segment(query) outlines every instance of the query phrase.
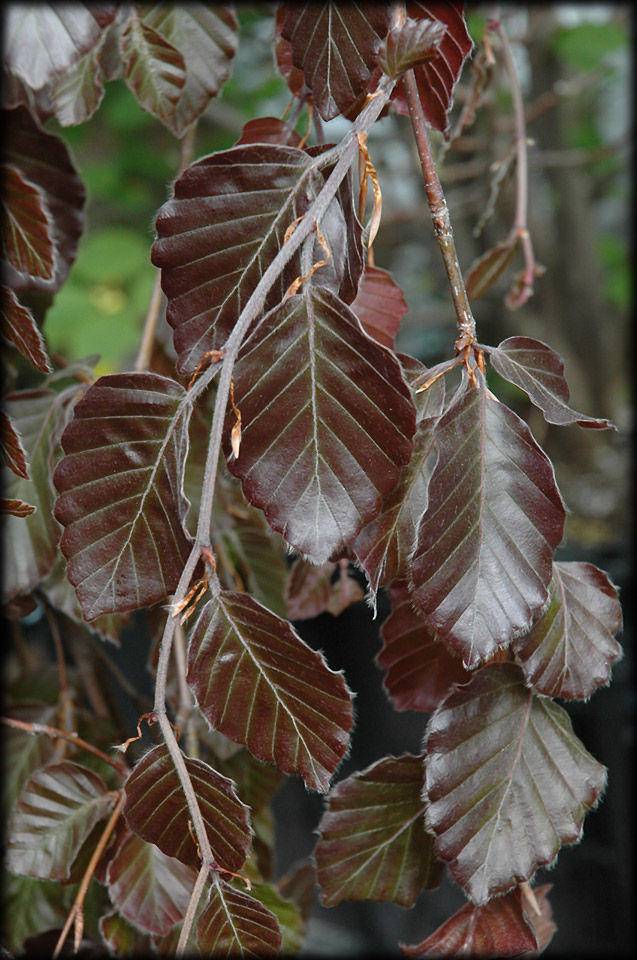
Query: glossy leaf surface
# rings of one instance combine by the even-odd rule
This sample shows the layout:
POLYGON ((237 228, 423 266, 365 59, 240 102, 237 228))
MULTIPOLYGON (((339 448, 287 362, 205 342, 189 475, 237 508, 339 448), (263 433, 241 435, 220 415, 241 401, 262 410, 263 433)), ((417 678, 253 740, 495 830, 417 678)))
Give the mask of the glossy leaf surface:
POLYGON ((388 10, 385 5, 376 3, 357 4, 313 3, 295 4, 282 4, 281 36, 290 44, 291 62, 302 74, 322 119, 328 120, 348 111, 366 90, 375 64, 377 47, 386 34, 388 25, 388 10))
POLYGON ((348 747, 352 718, 351 696, 342 675, 330 670, 321 654, 307 647, 288 623, 268 611, 246 594, 222 591, 217 599, 206 604, 193 630, 188 651, 188 681, 195 694, 198 705, 211 725, 237 743, 245 744, 256 758, 275 764, 284 773, 301 775, 309 788, 323 792, 328 789, 330 777, 342 759, 348 747))
POLYGON ((48 281, 53 278, 56 259, 55 249, 53 244, 50 217, 43 195, 39 188, 25 178, 19 169, 6 163, 2 169, 3 189, 2 206, 2 248, 8 262, 27 283, 32 279, 48 281))
POLYGON ((388 271, 367 265, 361 279, 356 298, 350 306, 367 334, 384 346, 394 350, 396 336, 403 318, 409 310, 402 291, 388 271))
POLYGON ((507 663, 485 666, 467 684, 451 692, 430 718, 425 741, 426 761, 427 828, 435 835, 435 850, 470 899, 479 905, 532 877, 538 867, 552 863, 562 846, 580 840, 584 816, 598 800, 606 783, 606 770, 585 749, 574 733, 567 713, 548 698, 535 696, 525 685, 521 667, 507 663))
POLYGON ((197 940, 199 947, 206 955, 223 956, 273 956, 278 953, 281 943, 281 933, 275 916, 257 899, 219 880, 212 886, 209 902, 197 920, 197 940))
POLYGON ((121 36, 124 76, 129 87, 143 108, 149 111, 171 129, 175 127, 175 116, 182 91, 186 82, 186 66, 183 54, 134 12, 126 26, 121 36))
POLYGON ((83 3, 65 4, 40 3, 27 5, 11 5, 7 12, 5 43, 5 64, 10 73, 17 77, 33 90, 38 90, 53 78, 63 74, 77 63, 81 56, 97 44, 101 37, 103 29, 114 19, 117 7, 113 4, 87 4, 83 3))
POLYGON ((453 683, 466 683, 471 676, 464 668, 460 658, 451 654, 448 648, 415 611, 406 583, 402 581, 397 581, 390 587, 392 610, 381 629, 383 645, 376 658, 377 665, 386 672, 383 684, 395 709, 400 711, 407 710, 430 712, 434 710, 448 693, 453 683))
POLYGON ((2 308, 3 314, 2 337, 17 349, 20 354, 32 363, 37 370, 43 373, 51 372, 51 365, 48 357, 44 340, 31 312, 19 302, 12 289, 2 286, 2 308))
MULTIPOLYGON (((191 374, 206 351, 221 347, 262 275, 283 244, 286 229, 305 212, 324 184, 320 172, 311 168, 312 160, 305 152, 294 147, 255 143, 235 147, 209 156, 190 166, 174 184, 174 197, 161 207, 156 223, 158 238, 153 245, 152 260, 162 271, 162 287, 168 299, 167 319, 175 331, 174 339, 181 371, 191 374)), ((332 266, 343 259, 337 255, 344 245, 344 221, 336 200, 331 207, 332 230, 323 225, 332 254, 332 266)), ((300 274, 300 259, 295 255, 274 284, 266 300, 266 309, 280 302, 292 281, 300 274)))
POLYGON ((575 423, 582 427, 596 429, 607 429, 613 426, 608 420, 593 418, 577 412, 568 406, 569 390, 564 374, 564 364, 558 354, 541 341, 522 336, 509 338, 495 348, 489 348, 490 362, 498 373, 527 393, 531 402, 541 410, 547 422, 560 425, 575 423))
POLYGON ((552 554, 562 537, 565 513, 550 461, 537 445, 525 423, 499 401, 479 382, 475 388, 467 384, 438 424, 435 435, 439 456, 429 487, 429 507, 421 523, 412 569, 414 598, 429 624, 462 658, 471 669, 530 628, 534 617, 546 602, 552 569, 552 554))
POLYGON ((470 300, 475 300, 486 294, 504 273, 512 263, 518 248, 517 238, 512 238, 497 244, 486 252, 471 265, 466 275, 466 291, 470 300))
MULTIPOLYGON (((534 929, 537 919, 525 902, 520 887, 505 896, 499 897, 479 908, 470 903, 464 906, 421 943, 411 946, 402 946, 403 954, 410 957, 453 958, 460 956, 487 958, 510 958, 537 954, 540 945, 534 929)), ((551 909, 546 896, 552 885, 544 885, 534 890, 540 909, 555 931, 555 926, 550 919, 551 909)))
MULTIPOLYGON (((158 846, 163 853, 193 867, 199 867, 200 859, 195 840, 188 828, 190 814, 177 772, 166 746, 160 745, 151 750, 136 764, 125 785, 126 802, 124 808, 124 816, 130 828, 143 839, 158 846)), ((201 760, 184 757, 184 761, 195 790, 214 858, 221 868, 236 872, 243 866, 250 846, 251 833, 248 808, 237 798, 232 781, 222 776, 201 760)))
POLYGON ((110 897, 119 914, 143 932, 160 936, 166 935, 184 917, 196 877, 196 871, 177 860, 167 856, 152 843, 148 843, 131 833, 125 836, 108 867, 106 880, 110 897))
POLYGON ((604 572, 590 563, 568 562, 556 562, 553 567, 549 606, 527 636, 515 639, 513 647, 528 682, 537 693, 568 699, 588 699, 599 687, 609 684, 611 668, 622 656, 621 647, 614 638, 622 626, 622 612, 617 597, 617 590, 604 572))
POLYGON ((347 306, 326 288, 312 286, 285 301, 262 321, 254 335, 247 340, 235 370, 235 401, 243 416, 240 457, 229 460, 230 471, 242 480, 245 497, 264 511, 269 523, 300 553, 319 565, 341 550, 378 508, 380 499, 397 484, 401 468, 409 459, 416 415, 399 366, 391 354, 368 338, 347 306))
POLYGON ((7 866, 12 872, 36 878, 62 880, 67 879, 73 862, 83 843, 98 822, 108 814, 115 801, 115 795, 108 791, 103 779, 90 770, 70 761, 61 761, 36 770, 24 787, 14 811, 7 848, 7 866))
POLYGON ((55 514, 65 530, 60 544, 68 562, 68 577, 75 588, 86 619, 91 621, 103 613, 124 612, 162 600, 174 590, 191 546, 182 524, 188 506, 182 488, 184 458, 187 450, 187 421, 189 410, 184 401, 185 392, 178 383, 156 374, 134 373, 101 377, 86 393, 74 410, 74 417, 63 432, 62 443, 65 455, 55 471, 54 481, 58 491, 55 514))
POLYGON ((390 30, 379 51, 378 62, 384 73, 393 78, 397 78, 407 70, 432 58, 436 53, 438 47, 446 32, 445 26, 439 21, 425 19, 415 20, 408 17, 401 25, 390 30))
POLYGON ((338 783, 329 794, 326 811, 319 824, 319 840, 315 849, 318 880, 323 906, 334 906, 343 900, 370 900, 395 902, 405 907, 412 907, 422 889, 434 887, 439 883, 441 870, 433 854, 433 844, 424 827, 425 804, 421 797, 423 782, 423 758, 406 754, 400 757, 388 757, 338 783))
POLYGON ((27 109, 22 106, 12 110, 3 111, 2 121, 6 136, 5 161, 19 169, 24 177, 41 191, 52 221, 52 238, 57 255, 55 275, 52 280, 39 279, 26 281, 14 271, 8 270, 5 282, 19 293, 23 290, 33 290, 53 292, 58 289, 66 277, 76 255, 78 242, 83 228, 83 212, 85 200, 85 191, 73 163, 67 145, 58 137, 43 130, 34 120, 27 109))

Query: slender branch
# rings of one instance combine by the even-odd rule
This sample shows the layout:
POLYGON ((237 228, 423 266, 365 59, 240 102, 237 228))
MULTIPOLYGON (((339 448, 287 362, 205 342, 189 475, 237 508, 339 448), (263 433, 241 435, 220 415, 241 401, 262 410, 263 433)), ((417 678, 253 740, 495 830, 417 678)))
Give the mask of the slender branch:
MULTIPOLYGON (((99 861, 106 847, 122 811, 125 797, 122 790, 100 839, 95 848, 87 866, 74 901, 53 953, 54 960, 59 956, 71 926, 78 915, 81 915, 83 905, 89 885, 99 861)), ((76 936, 75 953, 80 946, 77 941, 81 939, 82 922, 78 929, 76 936)))
MULTIPOLYGON (((59 706, 61 727, 68 732, 73 731, 73 713, 71 696, 68 681, 64 649, 57 621, 47 604, 45 608, 45 613, 55 648, 59 682, 59 706)), ((64 756, 64 742, 62 739, 57 747, 59 760, 64 756)))
POLYGON ((186 678, 186 659, 185 640, 183 628, 179 622, 175 628, 174 646, 175 662, 177 671, 179 698, 179 707, 176 719, 176 726, 181 730, 185 730, 185 735, 188 755, 192 757, 198 757, 198 746, 196 733, 191 715, 193 703, 192 696, 186 678))
MULTIPOLYGON (((253 321, 262 313, 268 292, 298 248, 321 220, 358 153, 358 133, 367 131, 377 118, 388 100, 395 82, 383 76, 375 93, 371 96, 350 130, 338 146, 317 158, 305 171, 306 176, 337 159, 335 166, 320 192, 295 229, 269 265, 243 309, 223 349, 223 360, 218 384, 203 481, 200 510, 194 544, 186 563, 173 598, 173 610, 185 598, 194 572, 204 550, 210 549, 212 512, 218 461, 234 364, 245 336, 253 321)), ((215 869, 215 863, 196 795, 188 774, 183 755, 176 740, 166 712, 166 686, 170 656, 177 618, 171 615, 167 619, 160 646, 155 685, 155 711, 165 743, 173 761, 185 796, 202 858, 202 868, 215 869)), ((195 886, 180 939, 187 942, 203 887, 195 886)), ((208 368, 187 394, 187 402, 191 403, 208 385, 217 372, 218 363, 208 368)), ((219 581, 213 572, 210 587, 215 594, 219 591, 219 581)))
POLYGON ((122 776, 127 776, 128 769, 124 763, 112 758, 104 752, 78 736, 75 732, 70 732, 34 722, 26 722, 3 716, 0 721, 4 725, 33 734, 43 734, 54 739, 62 739, 98 757, 112 767, 122 776))
POLYGON ((413 69, 406 72, 403 79, 403 85, 406 95, 415 139, 422 168, 424 185, 430 209, 435 235, 443 260, 451 291, 457 321, 458 333, 455 351, 460 352, 474 343, 476 339, 475 325, 458 260, 449 214, 443 191, 432 156, 424 115, 418 92, 415 76, 413 69))
POLYGON ((202 862, 187 908, 180 934, 176 950, 176 956, 181 957, 185 952, 195 918, 197 909, 209 874, 209 866, 204 862, 202 862))

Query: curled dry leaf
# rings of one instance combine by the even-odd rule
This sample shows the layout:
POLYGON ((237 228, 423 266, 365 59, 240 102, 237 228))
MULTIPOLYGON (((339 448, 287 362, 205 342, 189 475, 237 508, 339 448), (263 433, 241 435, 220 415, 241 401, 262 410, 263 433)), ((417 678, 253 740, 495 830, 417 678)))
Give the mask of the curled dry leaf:
POLYGON ((383 685, 395 709, 399 711, 408 710, 431 712, 440 704, 454 683, 459 684, 467 682, 472 675, 464 669, 460 658, 451 654, 447 647, 416 612, 405 581, 397 581, 390 587, 392 610, 381 629, 382 647, 376 657, 376 664, 385 671, 383 685))
POLYGON ((62 436, 63 458, 55 469, 54 482, 59 493, 54 514, 65 529, 60 545, 68 563, 68 578, 75 587, 85 618, 90 621, 105 613, 123 613, 165 599, 175 588, 190 549, 190 539, 182 526, 188 506, 183 491, 183 471, 187 447, 188 405, 184 402, 185 392, 178 383, 156 374, 133 373, 103 376, 85 392, 62 436))
POLYGON ((51 373, 52 369, 47 353, 43 337, 31 312, 19 302, 13 290, 8 287, 2 286, 2 312, 3 316, 2 337, 17 349, 20 354, 32 363, 37 370, 43 373, 51 373))
POLYGON ((378 62, 384 73, 393 78, 397 78, 407 70, 432 58, 446 33, 445 25, 439 21, 426 19, 416 20, 407 17, 400 26, 392 28, 381 45, 378 54, 378 62))
POLYGON ((412 596, 430 627, 461 656, 469 669, 490 658, 501 647, 529 630, 534 618, 546 603, 552 570, 552 554, 562 538, 565 512, 550 462, 534 440, 526 424, 489 392, 480 376, 476 387, 466 383, 435 429, 438 461, 429 485, 429 505, 421 523, 411 573, 412 596))
POLYGON ((409 311, 403 293, 388 271, 367 265, 362 276, 355 300, 351 304, 351 308, 367 334, 382 345, 394 350, 396 338, 402 319, 409 311))
POLYGON ((423 757, 406 754, 400 757, 387 757, 337 784, 328 795, 327 808, 319 824, 319 840, 315 849, 318 882, 323 906, 335 906, 343 900, 369 900, 394 902, 404 907, 412 907, 423 888, 434 888, 440 882, 441 868, 434 856, 432 839, 425 831, 424 819, 425 803, 421 798, 423 782, 423 757))
MULTIPOLYGON (((174 764, 166 746, 159 745, 147 753, 135 766, 124 786, 126 798, 123 814, 130 828, 141 838, 156 845, 164 853, 194 867, 198 867, 201 859, 194 838, 188 828, 189 814, 187 802, 174 764)), ((198 759, 184 757, 184 761, 195 790, 213 855, 219 867, 234 872, 240 870, 246 859, 251 844, 251 832, 248 808, 237 798, 232 781, 216 772, 212 767, 198 759)))
POLYGON ((499 897, 478 908, 469 902, 421 943, 410 946, 401 945, 403 955, 410 957, 453 958, 460 956, 469 956, 479 958, 511 958, 538 954, 546 947, 556 929, 547 895, 552 885, 546 884, 534 890, 534 894, 540 906, 541 913, 539 917, 529 910, 519 887, 503 897, 499 897))
POLYGON ((320 653, 307 646, 288 623, 271 613, 246 594, 221 591, 218 597, 205 605, 193 629, 188 650, 188 680, 201 710, 210 724, 237 743, 245 744, 256 758, 275 764, 284 773, 301 775, 309 789, 327 792, 330 778, 347 751, 352 720, 351 696, 341 673, 331 671, 320 653))
POLYGON ((377 510, 381 497, 389 493, 398 481, 401 468, 410 458, 416 415, 399 365, 391 353, 367 338, 349 308, 326 288, 309 286, 270 312, 245 344, 235 370, 236 401, 242 412, 242 442, 240 459, 229 462, 230 471, 242 480, 244 494, 251 503, 263 509, 270 525, 298 552, 320 565, 339 552, 377 510))
POLYGON ((531 879, 538 867, 553 863, 561 846, 580 841, 585 814, 597 803, 606 783, 606 770, 585 749, 572 730, 571 722, 565 711, 548 698, 536 696, 525 685, 522 670, 514 663, 491 664, 476 672, 470 682, 452 691, 430 718, 425 739, 425 790, 428 801, 426 816, 427 828, 435 837, 435 854, 447 863, 451 874, 474 903, 481 906, 493 897, 509 891, 516 883, 531 879))
POLYGON ((281 944, 281 933, 276 917, 263 903, 222 881, 212 883, 208 905, 201 913, 197 922, 197 944, 206 955, 221 956, 252 956, 265 957, 277 955, 281 944))
POLYGON ((600 687, 608 684, 612 667, 622 656, 621 647, 614 638, 622 626, 622 614, 615 587, 605 573, 590 563, 556 562, 553 566, 549 605, 527 635, 514 640, 513 647, 528 683, 537 693, 567 699, 587 699, 600 687))
POLYGON ((507 338, 496 347, 487 347, 490 361, 495 370, 503 377, 524 391, 534 405, 541 410, 547 422, 559 425, 575 423, 582 428, 605 429, 614 428, 609 420, 590 417, 573 410, 568 404, 570 391, 564 375, 564 365, 560 356, 542 341, 522 336, 507 338))

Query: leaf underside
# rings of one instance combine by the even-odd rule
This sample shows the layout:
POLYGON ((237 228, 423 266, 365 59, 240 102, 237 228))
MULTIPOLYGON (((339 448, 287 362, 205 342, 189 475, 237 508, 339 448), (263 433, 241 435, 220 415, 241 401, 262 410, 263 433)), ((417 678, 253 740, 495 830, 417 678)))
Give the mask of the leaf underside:
POLYGON ((197 921, 197 939, 200 950, 211 956, 250 956, 260 957, 277 955, 281 944, 281 934, 276 918, 261 902, 222 881, 212 884, 210 900, 197 921))
POLYGON ((33 280, 49 281, 53 279, 56 263, 56 253, 52 238, 51 219, 43 193, 37 186, 25 178, 20 170, 13 165, 5 164, 2 169, 3 190, 2 203, 2 252, 11 266, 27 284, 33 280))
POLYGON ((552 863, 562 845, 577 843, 581 837, 584 815, 597 803, 606 783, 606 770, 584 748, 573 732, 570 719, 564 710, 548 698, 535 696, 525 685, 520 666, 505 663, 485 666, 467 684, 452 691, 430 718, 425 739, 426 822, 428 830, 435 835, 435 850, 470 899, 479 905, 532 877, 538 867, 552 863))

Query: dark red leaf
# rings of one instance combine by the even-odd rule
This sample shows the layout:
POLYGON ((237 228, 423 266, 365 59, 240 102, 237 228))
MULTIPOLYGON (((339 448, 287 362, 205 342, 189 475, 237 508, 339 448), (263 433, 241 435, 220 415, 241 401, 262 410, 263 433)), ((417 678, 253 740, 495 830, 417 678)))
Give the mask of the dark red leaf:
POLYGON ((39 585, 39 589, 51 606, 64 615, 60 626, 63 631, 72 632, 73 628, 68 622, 68 618, 83 629, 78 634, 85 637, 87 630, 103 639, 119 646, 119 639, 123 628, 130 618, 125 614, 105 614, 88 624, 85 620, 74 589, 67 577, 67 565, 63 554, 58 550, 55 562, 49 574, 39 585))
POLYGON ((167 856, 154 844, 148 843, 131 833, 125 837, 110 863, 107 872, 108 892, 113 904, 121 916, 143 932, 163 936, 184 918, 196 877, 196 871, 177 860, 167 856))
POLYGON ((4 464, 15 474, 25 480, 29 480, 28 465, 26 455, 19 432, 13 422, 4 411, 0 411, 0 447, 4 464))
POLYGON ((297 558, 290 569, 286 584, 286 598, 288 615, 291 620, 301 620, 313 618, 328 611, 334 616, 338 616, 351 604, 364 599, 364 592, 359 583, 349 574, 347 561, 338 566, 334 563, 327 563, 317 567, 301 558, 297 558), (339 571, 336 580, 332 582, 334 571, 339 571))
POLYGON ((412 569, 413 596, 430 627, 461 656, 469 670, 489 658, 500 648, 508 645, 514 636, 527 632, 546 601, 552 570, 552 554, 562 537, 565 513, 550 461, 535 442, 526 424, 491 394, 480 376, 477 386, 465 385, 437 426, 435 435, 439 456, 429 487, 429 506, 421 524, 412 569))
POLYGON ((420 522, 427 508, 429 483, 437 460, 437 454, 434 442, 436 420, 429 419, 420 422, 417 428, 411 460, 404 469, 400 481, 394 491, 385 498, 382 508, 378 515, 362 528, 352 544, 352 548, 368 579, 371 591, 374 595, 381 584, 387 584, 398 578, 408 578, 409 564, 414 551, 420 522))
POLYGON ((3 191, 2 202, 2 248, 7 261, 26 284, 34 280, 52 281, 56 264, 56 253, 52 238, 51 218, 42 191, 23 176, 20 170, 6 163, 2 168, 3 191))
POLYGON ((244 126, 240 138, 236 141, 236 145, 254 143, 270 143, 294 146, 300 146, 301 138, 298 133, 281 119, 274 117, 259 117, 249 120, 244 126))
POLYGON ((507 338, 497 347, 488 349, 491 364, 498 373, 525 392, 533 404, 541 410, 547 422, 559 425, 574 423, 582 427, 596 429, 614 428, 609 420, 593 418, 577 412, 568 406, 569 390, 564 374, 564 365, 560 356, 543 342, 522 336, 507 338))
POLYGON ((20 499, 8 498, 1 497, 0 502, 0 512, 8 514, 20 518, 25 518, 35 513, 37 508, 34 505, 20 499))
POLYGON ((481 906, 493 897, 532 877, 538 867, 552 863, 563 845, 579 842, 584 816, 597 803, 606 783, 606 769, 588 754, 573 732, 568 714, 547 697, 536 697, 525 685, 521 668, 511 662, 484 666, 468 683, 451 691, 430 719, 425 740, 426 762, 427 828, 436 836, 435 853, 446 862, 452 875, 472 901, 481 906))
POLYGON ((588 699, 599 687, 609 684, 612 666, 621 658, 622 650, 614 637, 622 628, 622 614, 615 587, 605 573, 590 563, 554 562, 549 605, 528 635, 513 640, 513 647, 529 685, 537 692, 548 696, 569 699, 588 699))
POLYGON ((412 907, 423 888, 434 888, 440 881, 441 869, 433 854, 433 844, 424 827, 425 804, 421 798, 423 783, 423 758, 406 754, 400 757, 386 757, 336 785, 328 796, 327 809, 319 824, 319 840, 315 849, 318 880, 323 906, 335 906, 343 900, 369 900, 394 902, 404 907, 412 907))
MULTIPOLYGON (((124 67, 124 78, 142 107, 155 116, 177 136, 180 128, 176 121, 177 109, 186 81, 186 63, 181 52, 134 12, 121 35, 121 48, 124 67)), ((173 18, 177 11, 172 11, 173 18)))
POLYGON ((107 816, 115 802, 116 794, 108 790, 102 778, 92 771, 70 761, 60 761, 37 770, 23 788, 11 819, 7 848, 7 867, 14 873, 43 879, 66 880, 69 876, 72 865, 83 843, 98 822, 107 816))
POLYGON ((361 279, 356 298, 350 305, 368 335, 383 345, 393 350, 395 346, 395 340, 402 320, 409 310, 402 291, 387 271, 367 265, 361 279))
POLYGON ((12 289, 2 286, 2 302, 3 320, 2 335, 5 340, 16 348, 20 354, 32 363, 36 369, 43 373, 50 373, 52 369, 47 353, 43 337, 30 311, 19 302, 12 289))
POLYGON ((68 563, 68 578, 75 587, 85 618, 90 621, 105 613, 130 611, 163 600, 174 590, 190 550, 190 540, 182 526, 188 505, 182 489, 189 409, 184 389, 175 382, 156 374, 136 373, 104 376, 91 386, 77 405, 61 439, 65 455, 55 470, 54 481, 59 493, 55 509, 55 516, 65 528, 60 545, 68 563))
POLYGON ((10 6, 7 11, 4 63, 9 72, 34 90, 38 90, 54 78, 63 75, 78 62, 80 58, 98 43, 105 27, 113 21, 117 10, 115 4, 90 4, 78 3, 64 6, 48 3, 41 3, 22 6, 10 6))
POLYGON ((306 86, 303 72, 292 64, 292 45, 281 36, 281 31, 286 15, 286 6, 280 3, 276 7, 275 26, 275 57, 277 68, 285 80, 293 96, 305 99, 309 96, 309 90, 306 86))
POLYGON ((321 654, 307 646, 288 623, 268 611, 246 594, 222 591, 217 599, 206 603, 193 630, 188 651, 188 681, 194 691, 198 705, 211 725, 237 743, 245 744, 256 758, 275 764, 284 773, 301 775, 310 789, 325 792, 329 786, 329 780, 348 748, 352 717, 351 695, 341 674, 330 670, 321 654))
MULTIPOLYGON (((426 2, 411 1, 406 4, 407 16, 417 21, 425 18, 444 23, 447 32, 437 47, 436 54, 426 62, 414 68, 419 95, 425 116, 430 125, 445 134, 448 127, 448 116, 452 106, 455 86, 460 76, 465 60, 474 47, 467 30, 464 17, 464 4, 455 0, 433 0, 426 2)), ((391 101, 399 112, 407 114, 408 108, 399 83, 391 101)))
MULTIPOLYGON (((156 224, 158 235, 152 250, 152 262, 162 269, 162 287, 168 299, 167 318, 174 330, 180 371, 191 374, 206 351, 221 347, 265 270, 283 244, 286 229, 306 211, 324 184, 320 171, 308 169, 312 162, 307 153, 294 147, 252 143, 216 153, 190 166, 174 185, 174 197, 161 207, 156 224)), ((321 270, 323 280, 337 269, 337 289, 347 265, 345 256, 346 224, 337 200, 333 201, 321 226, 332 254, 329 267, 321 270)), ((293 257, 265 300, 267 309, 280 303, 291 282, 301 273, 299 256, 293 257)), ((325 256, 318 246, 316 260, 325 256)))
POLYGON ((377 511, 381 497, 388 494, 398 482, 401 467, 409 460, 416 413, 394 356, 365 335, 348 307, 326 288, 312 286, 287 300, 263 319, 255 333, 247 340, 235 370, 235 400, 243 418, 240 456, 229 461, 230 471, 242 480, 244 493, 250 502, 264 510, 269 523, 300 553, 319 565, 344 548, 365 522, 377 511))
POLYGON ((54 279, 25 281, 13 271, 8 271, 5 282, 20 294, 20 290, 55 292, 64 281, 75 258, 79 239, 83 226, 83 212, 85 200, 85 191, 73 164, 66 144, 58 137, 45 131, 35 122, 27 109, 22 106, 12 110, 3 111, 2 122, 6 134, 5 151, 5 160, 20 170, 23 176, 41 190, 52 221, 52 238, 57 254, 57 262, 54 279))
POLYGON ((475 300, 482 296, 492 287, 508 268, 513 261, 518 248, 518 237, 515 236, 497 244, 486 252, 471 265, 465 276, 466 291, 470 300, 475 300))
POLYGON ((393 78, 397 78, 408 69, 426 62, 436 55, 440 44, 446 33, 445 25, 441 22, 427 19, 415 20, 407 17, 400 26, 392 28, 381 45, 378 54, 378 62, 384 73, 393 78))
POLYGON ((405 581, 396 581, 391 587, 392 612, 381 628, 383 646, 376 658, 377 665, 385 671, 384 686, 395 709, 399 711, 410 710, 429 712, 434 710, 449 691, 452 683, 465 683, 472 676, 464 669, 460 658, 453 656, 445 645, 415 611, 405 581))
MULTIPOLYGON (((175 766, 165 745, 159 745, 147 753, 135 766, 125 784, 126 801, 124 808, 124 816, 130 828, 143 839, 158 846, 163 853, 193 867, 198 867, 201 859, 195 841, 188 828, 190 816, 186 800, 175 766)), ((201 760, 184 757, 184 761, 195 790, 213 855, 218 865, 224 869, 235 872, 243 866, 250 848, 251 834, 248 809, 237 797, 231 780, 222 776, 201 760)))
MULTIPOLYGON (((451 958, 466 956, 485 958, 512 958, 540 952, 538 941, 534 928, 535 917, 531 917, 520 887, 505 896, 499 897, 479 908, 470 903, 464 906, 421 943, 411 946, 401 945, 403 954, 410 957, 451 958)), ((543 911, 550 915, 550 906, 546 896, 552 885, 544 885, 533 891, 543 911)), ((552 924, 551 936, 556 927, 552 924)))
POLYGON ((199 948, 208 956, 249 956, 264 957, 277 955, 281 944, 281 933, 275 916, 259 901, 221 881, 212 884, 209 902, 197 921, 197 940, 199 948))
POLYGON ((281 36, 289 42, 292 65, 300 70, 312 94, 315 105, 324 121, 348 111, 367 89, 375 65, 378 46, 387 33, 389 10, 386 5, 368 2, 364 5, 331 3, 321 4, 306 3, 302 4, 282 3, 281 36))

